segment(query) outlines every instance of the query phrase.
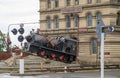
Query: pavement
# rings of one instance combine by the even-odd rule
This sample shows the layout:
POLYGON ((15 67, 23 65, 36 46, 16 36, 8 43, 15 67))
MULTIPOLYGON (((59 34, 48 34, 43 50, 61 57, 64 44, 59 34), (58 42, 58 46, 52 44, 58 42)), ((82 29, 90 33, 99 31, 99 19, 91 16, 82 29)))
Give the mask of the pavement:
MULTIPOLYGON (((18 77, 22 76, 22 78, 25 78, 23 77, 27 78, 29 76, 31 78, 31 77, 34 78, 100 78, 100 72, 99 71, 96 71, 92 72, 83 72, 69 73, 32 73, 18 74, 19 73, 15 74, 16 73, 10 75, 14 77, 16 76, 18 77)), ((105 77, 103 78, 120 78, 119 74, 119 70, 108 70, 110 71, 105 71, 105 77)))
MULTIPOLYGON (((6 71, 4 69, 3 70, 1 69, 3 68, 7 68, 9 67, 3 62, 5 61, 1 61, 0 64, 0 68, 1 66, 0 72, 1 70, 3 72, 3 73, 0 74, 0 78, 100 78, 100 71, 94 71, 90 72, 92 71, 79 72, 65 73, 49 73, 51 72, 43 73, 39 72, 37 73, 33 72, 22 74, 11 72, 13 73, 7 73, 8 74, 5 73, 3 71, 4 70, 4 71, 7 72, 9 71, 6 71)), ((113 70, 115 69, 111 70, 105 71, 105 78, 120 78, 120 70, 119 69, 117 70, 113 70)), ((29 58, 29 60, 33 59, 34 58, 30 56, 30 57, 25 57, 28 59, 29 58)), ((32 62, 34 62, 33 60, 32 62)), ((52 63, 51 65, 53 65, 52 63)), ((35 59, 36 61, 36 58, 35 59)))

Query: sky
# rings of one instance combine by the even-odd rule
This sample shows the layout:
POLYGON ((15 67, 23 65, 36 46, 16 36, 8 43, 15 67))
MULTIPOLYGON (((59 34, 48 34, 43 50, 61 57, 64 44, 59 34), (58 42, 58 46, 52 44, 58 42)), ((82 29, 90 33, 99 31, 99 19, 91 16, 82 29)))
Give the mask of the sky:
POLYGON ((13 45, 16 44, 18 44, 17 39, 18 35, 20 35, 19 33, 17 36, 13 35, 12 34, 10 31, 14 28, 18 29, 21 27, 18 24, 19 23, 19 24, 22 23, 27 23, 29 24, 24 24, 25 32, 24 36, 25 35, 27 35, 31 29, 35 29, 39 28, 39 23, 35 23, 38 22, 39 22, 39 0, 0 0, 0 29, 3 33, 7 33, 8 31, 8 26, 11 25, 9 29, 10 34, 10 38, 12 39, 13 45), (35 24, 30 24, 32 22, 35 24), (15 24, 16 24, 18 25, 12 25, 15 24))

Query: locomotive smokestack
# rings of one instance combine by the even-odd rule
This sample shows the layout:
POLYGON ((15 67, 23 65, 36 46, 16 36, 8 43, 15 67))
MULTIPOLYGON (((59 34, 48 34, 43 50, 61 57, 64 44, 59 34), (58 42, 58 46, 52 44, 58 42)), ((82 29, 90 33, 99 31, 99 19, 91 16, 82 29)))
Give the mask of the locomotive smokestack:
POLYGON ((53 47, 56 45, 51 41, 49 37, 47 35, 46 39, 51 45, 53 47))

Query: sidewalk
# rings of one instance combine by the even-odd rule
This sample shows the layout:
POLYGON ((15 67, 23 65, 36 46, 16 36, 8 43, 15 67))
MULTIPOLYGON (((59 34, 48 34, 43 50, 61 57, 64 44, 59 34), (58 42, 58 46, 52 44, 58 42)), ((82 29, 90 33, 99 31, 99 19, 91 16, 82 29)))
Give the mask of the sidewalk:
MULTIPOLYGON (((83 76, 83 78, 102 78, 99 76, 100 77, 96 76, 98 77, 93 77, 83 76)), ((103 78, 120 78, 118 77, 114 77, 106 76, 103 78)))

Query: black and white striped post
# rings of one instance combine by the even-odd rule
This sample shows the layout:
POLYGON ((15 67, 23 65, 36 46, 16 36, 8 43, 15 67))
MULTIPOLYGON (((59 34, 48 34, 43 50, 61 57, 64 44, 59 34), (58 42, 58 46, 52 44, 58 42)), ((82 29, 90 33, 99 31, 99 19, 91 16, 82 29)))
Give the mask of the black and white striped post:
MULTIPOLYGON (((19 72, 20 74, 24 74, 24 62, 23 55, 23 51, 21 50, 19 61, 20 61, 19 69, 20 67, 19 72)), ((22 43, 24 39, 25 38, 21 35, 24 33, 24 27, 23 29, 24 24, 20 24, 20 29, 18 30, 20 34, 19 38, 18 36, 18 41, 21 42, 21 49, 22 47, 22 43)))

